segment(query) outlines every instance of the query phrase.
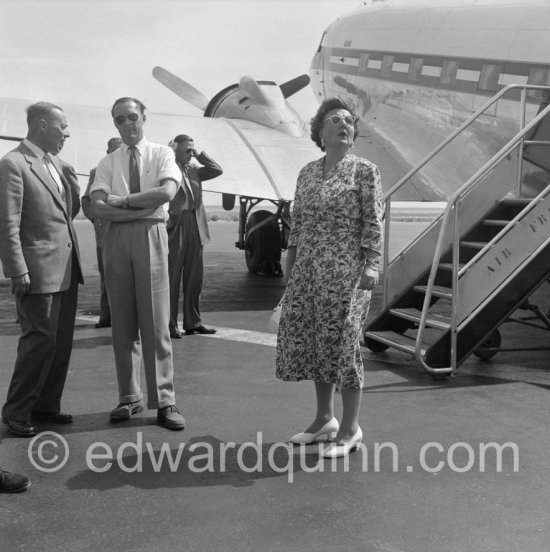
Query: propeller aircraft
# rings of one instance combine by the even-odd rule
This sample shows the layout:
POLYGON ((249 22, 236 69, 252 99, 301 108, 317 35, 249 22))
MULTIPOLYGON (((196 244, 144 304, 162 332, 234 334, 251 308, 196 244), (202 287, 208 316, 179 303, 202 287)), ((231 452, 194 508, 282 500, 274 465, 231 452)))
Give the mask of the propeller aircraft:
MULTIPOLYGON (((361 118, 361 133, 353 151, 380 164, 383 176, 395 172, 397 177, 382 179, 385 191, 503 86, 513 83, 550 84, 550 64, 546 56, 550 46, 550 4, 544 0, 368 0, 327 26, 313 58, 309 75, 302 75, 281 84, 245 76, 208 99, 201 91, 162 67, 155 67, 151 73, 157 81, 203 113, 203 117, 164 114, 148 110, 146 134, 149 140, 164 144, 179 133, 187 133, 225 169, 223 175, 204 184, 205 191, 222 193, 224 209, 232 210, 239 196, 239 228, 236 246, 244 250, 249 271, 281 275, 280 258, 288 236, 290 209, 299 168, 322 155, 310 139, 308 128, 287 99, 310 83, 319 102, 335 94, 354 103, 361 118), (382 161, 373 156, 373 143, 379 144, 388 157, 382 161), (264 200, 275 205, 275 212, 256 208, 264 200)), ((499 103, 499 117, 486 117, 439 165, 418 176, 397 200, 444 201, 464 180, 473 167, 515 133, 518 100, 499 103)), ((104 145, 114 130, 108 109, 62 104, 70 124, 71 135, 62 154, 84 177, 103 155, 104 145)), ((8 142, 26 134, 23 112, 30 101, 0 99, 0 138, 8 142)), ((547 182, 549 163, 533 150, 530 157, 531 169, 525 179, 536 189, 547 182)), ((528 116, 533 116, 549 100, 534 92, 528 99, 528 116)), ((550 123, 538 129, 537 139, 550 133, 550 123)))

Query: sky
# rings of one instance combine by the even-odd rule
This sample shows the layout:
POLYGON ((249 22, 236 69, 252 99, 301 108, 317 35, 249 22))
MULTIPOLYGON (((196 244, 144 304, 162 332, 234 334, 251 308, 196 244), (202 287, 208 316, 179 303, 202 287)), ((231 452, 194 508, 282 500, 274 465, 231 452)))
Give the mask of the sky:
MULTIPOLYGON (((250 75, 259 80, 272 80, 280 84, 308 71, 311 60, 326 26, 340 15, 361 4, 357 0, 0 0, 0 97, 51 101, 63 107, 63 103, 110 107, 115 98, 128 95, 140 98, 152 112, 200 115, 200 111, 181 100, 155 80, 151 74, 153 67, 159 65, 176 74, 200 90, 209 98, 244 75, 250 75)), ((308 87, 291 98, 291 103, 306 120, 314 113, 317 103, 308 87)))

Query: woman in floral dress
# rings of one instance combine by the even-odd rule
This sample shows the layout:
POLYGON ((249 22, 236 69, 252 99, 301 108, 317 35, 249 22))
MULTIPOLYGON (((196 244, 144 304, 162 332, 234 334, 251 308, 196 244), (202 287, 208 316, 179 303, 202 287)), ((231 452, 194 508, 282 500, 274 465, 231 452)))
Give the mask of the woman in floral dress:
POLYGON ((323 158, 308 164, 301 171, 298 178, 288 245, 286 270, 287 286, 284 296, 278 333, 276 377, 284 381, 311 380, 315 382, 317 405, 315 420, 304 430, 291 438, 292 443, 311 443, 323 436, 335 440, 321 452, 326 457, 344 456, 357 447, 363 438, 358 419, 364 376, 359 340, 369 307, 371 291, 378 283, 378 264, 382 243, 382 199, 379 170, 376 165, 349 152, 358 133, 358 120, 351 107, 337 97, 323 101, 311 123, 311 137, 325 154, 323 158), (333 413, 334 391, 341 388, 343 404, 343 416, 340 424, 333 413))

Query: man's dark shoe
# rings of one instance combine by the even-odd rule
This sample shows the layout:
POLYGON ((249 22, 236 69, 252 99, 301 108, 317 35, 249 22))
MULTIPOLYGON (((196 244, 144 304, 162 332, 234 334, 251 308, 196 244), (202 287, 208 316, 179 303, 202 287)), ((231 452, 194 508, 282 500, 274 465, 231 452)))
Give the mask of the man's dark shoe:
POLYGON ((184 331, 186 335, 191 335, 195 333, 204 334, 214 334, 218 331, 216 330, 207 328, 202 325, 189 330, 184 331))
POLYGON ((110 416, 111 421, 115 422, 118 421, 124 421, 129 419, 133 415, 143 411, 144 409, 144 405, 143 398, 139 400, 134 402, 126 403, 120 403, 116 408, 111 411, 110 416))
POLYGON ((183 430, 186 425, 185 419, 178 409, 175 405, 171 405, 163 408, 158 409, 157 417, 157 421, 159 425, 168 429, 175 430, 183 430))
POLYGON ((11 473, 5 470, 0 467, 0 493, 17 493, 25 491, 29 487, 31 483, 27 477, 15 473, 11 473))
POLYGON ((36 429, 32 426, 30 422, 23 420, 17 420, 4 417, 3 416, 2 420, 8 427, 12 433, 18 436, 23 437, 31 437, 36 435, 36 429))
POLYGON ((100 320, 93 326, 98 329, 100 328, 104 328, 111 327, 111 322, 109 321, 104 321, 100 320))
POLYGON ((177 328, 170 328, 170 334, 171 338, 176 339, 181 339, 183 336, 182 332, 177 328))
POLYGON ((73 422, 73 416, 70 414, 62 412, 47 412, 33 411, 32 416, 34 419, 49 423, 56 424, 68 424, 73 422))

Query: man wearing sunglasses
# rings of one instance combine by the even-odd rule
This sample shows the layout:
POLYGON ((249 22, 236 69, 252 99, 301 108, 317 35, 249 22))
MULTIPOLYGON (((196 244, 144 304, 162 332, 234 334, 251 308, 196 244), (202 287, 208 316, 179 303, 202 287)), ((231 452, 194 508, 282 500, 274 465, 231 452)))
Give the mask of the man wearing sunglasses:
POLYGON ((110 417, 113 422, 126 420, 144 409, 143 395, 140 385, 140 365, 143 359, 147 386, 148 408, 157 410, 157 421, 161 426, 174 430, 184 430, 185 420, 175 405, 172 349, 168 325, 169 315, 168 239, 165 225, 168 202, 173 198, 180 183, 181 175, 171 148, 151 143, 144 138, 143 127, 146 120, 144 103, 136 99, 125 97, 115 101, 112 110, 113 120, 123 142, 120 148, 101 160, 96 170, 94 182, 90 190, 94 215, 110 222, 103 243, 103 260, 108 297, 111 308, 112 337, 119 389, 119 405, 111 411, 110 417))
POLYGON ((182 337, 177 325, 180 282, 183 287, 183 327, 186 335, 198 334, 213 334, 217 330, 204 327, 200 313, 200 298, 204 277, 203 248, 210 240, 205 210, 202 198, 202 181, 214 178, 222 174, 222 168, 204 152, 196 153, 193 139, 189 135, 179 134, 172 142, 176 159, 182 173, 182 182, 174 198, 170 203, 169 242, 170 308, 170 334, 172 338, 178 339, 182 337), (201 166, 191 163, 194 157, 201 166))

